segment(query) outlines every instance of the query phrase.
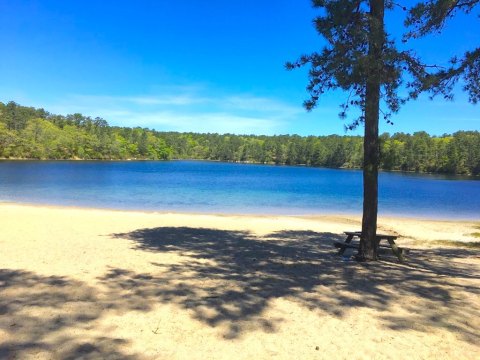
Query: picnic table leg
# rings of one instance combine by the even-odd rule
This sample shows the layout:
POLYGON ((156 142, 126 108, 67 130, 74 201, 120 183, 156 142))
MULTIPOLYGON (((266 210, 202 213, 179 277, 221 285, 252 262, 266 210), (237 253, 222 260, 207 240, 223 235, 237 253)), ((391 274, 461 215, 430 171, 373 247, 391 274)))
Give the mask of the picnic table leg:
POLYGON ((381 237, 377 236, 376 238, 376 242, 375 244, 377 252, 377 259, 380 259, 380 253, 379 251, 380 243, 382 239, 381 237))
MULTIPOLYGON (((345 244, 349 244, 352 240, 354 236, 355 235, 352 234, 348 235, 344 243, 345 244)), ((338 252, 338 255, 343 255, 344 251, 345 253, 346 247, 341 247, 338 252)))
POLYGON ((405 260, 402 249, 399 248, 395 243, 393 239, 387 239, 391 247, 393 252, 397 257, 402 264, 405 260))

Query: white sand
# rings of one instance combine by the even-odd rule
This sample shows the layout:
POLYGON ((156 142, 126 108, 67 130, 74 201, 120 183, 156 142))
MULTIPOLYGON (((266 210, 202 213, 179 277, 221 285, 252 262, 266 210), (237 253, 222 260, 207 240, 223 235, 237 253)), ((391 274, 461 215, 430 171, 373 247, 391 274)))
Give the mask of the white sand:
POLYGON ((398 245, 412 248, 407 265, 399 265, 388 252, 379 263, 360 264, 337 257, 332 242, 343 238, 343 231, 360 229, 360 219, 341 216, 303 217, 269 216, 237 216, 147 213, 0 204, 0 358, 44 358, 221 359, 390 359, 480 359, 480 249, 440 246, 434 240, 476 241, 472 235, 480 224, 472 222, 427 221, 393 218, 380 219, 379 231, 399 235, 398 245))

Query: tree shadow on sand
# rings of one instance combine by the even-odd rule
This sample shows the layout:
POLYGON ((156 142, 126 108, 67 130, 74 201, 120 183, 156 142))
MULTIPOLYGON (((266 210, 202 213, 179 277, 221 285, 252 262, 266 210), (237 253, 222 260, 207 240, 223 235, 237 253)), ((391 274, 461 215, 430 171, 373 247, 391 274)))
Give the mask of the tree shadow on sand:
POLYGON ((65 277, 53 276, 42 276, 26 271, 0 269, 0 359, 30 358, 87 359, 134 359, 138 357, 123 352, 121 347, 127 344, 127 340, 106 336, 88 336, 89 331, 96 321, 117 304, 103 301, 99 296, 98 290, 82 282, 65 277))
POLYGON ((181 227, 146 228, 123 234, 113 234, 108 241, 129 241, 135 250, 159 255, 150 273, 139 273, 132 269, 111 268, 94 283, 87 283, 67 277, 46 276, 22 270, 0 269, 0 358, 125 359, 141 359, 143 355, 130 353, 131 341, 114 336, 115 328, 105 329, 100 320, 133 312, 148 313, 158 305, 165 304, 177 306, 202 324, 215 328, 226 339, 239 338, 251 331, 276 332, 285 321, 284 312, 268 312, 277 306, 279 301, 287 301, 311 310, 311 316, 317 319, 322 316, 341 318, 354 309, 375 309, 371 316, 376 318, 386 327, 397 331, 412 330, 429 333, 438 329, 447 329, 465 342, 479 343, 480 295, 478 271, 478 250, 443 248, 412 252, 408 265, 396 264, 396 258, 387 254, 382 262, 361 264, 338 257, 331 243, 344 238, 336 234, 305 231, 283 231, 260 237, 247 232, 181 227), (163 254, 176 255, 173 260, 163 254))
POLYGON ((210 326, 222 328, 224 338, 238 338, 243 332, 258 329, 274 333, 283 319, 264 316, 272 301, 286 299, 315 311, 341 318, 354 308, 373 308, 384 325, 395 330, 411 329, 426 332, 441 328, 457 333, 464 341, 475 343, 479 341, 479 323, 480 315, 478 266, 468 262, 469 257, 478 257, 478 251, 462 249, 435 249, 413 251, 407 265, 397 264, 394 257, 386 255, 381 262, 361 264, 336 256, 332 241, 344 240, 342 236, 330 233, 319 233, 308 231, 281 231, 260 238, 248 232, 182 227, 162 227, 142 229, 122 234, 112 234, 114 238, 133 241, 135 249, 157 253, 174 253, 181 256, 183 260, 174 264, 154 263, 159 270, 155 273, 141 274, 125 269, 111 269, 100 281, 110 290, 112 298, 128 290, 128 296, 125 300, 147 308, 154 302, 173 303, 189 311, 195 319, 210 326), (400 315, 391 315, 392 306, 401 307, 400 315))

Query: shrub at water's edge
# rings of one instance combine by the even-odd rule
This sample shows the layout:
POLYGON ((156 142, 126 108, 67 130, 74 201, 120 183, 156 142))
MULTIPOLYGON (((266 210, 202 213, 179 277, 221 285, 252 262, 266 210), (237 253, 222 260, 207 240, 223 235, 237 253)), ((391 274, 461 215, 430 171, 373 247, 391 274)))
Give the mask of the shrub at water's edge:
MULTIPOLYGON (((362 136, 313 136, 303 137, 296 135, 262 136, 250 135, 181 133, 175 132, 162 132, 138 127, 134 128, 109 126, 105 120, 76 114, 64 116, 52 114, 42 109, 21 106, 13 102, 5 104, 0 101, 0 158, 9 159, 146 159, 153 160, 186 159, 212 160, 256 163, 318 166, 338 168, 361 168, 363 157, 362 136)), ((480 175, 480 131, 460 131, 450 135, 444 135, 440 137, 431 136, 424 132, 417 132, 412 135, 399 133, 393 135, 385 134, 381 135, 381 168, 385 170, 394 170, 474 175, 480 175)))

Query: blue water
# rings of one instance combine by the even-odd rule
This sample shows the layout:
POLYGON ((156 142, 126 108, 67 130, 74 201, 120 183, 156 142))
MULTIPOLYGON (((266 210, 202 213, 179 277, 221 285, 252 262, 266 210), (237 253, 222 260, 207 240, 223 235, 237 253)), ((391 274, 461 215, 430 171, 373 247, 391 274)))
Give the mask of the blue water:
MULTIPOLYGON (((186 212, 272 214, 326 214, 337 213, 360 214, 362 209, 362 173, 358 170, 344 170, 317 168, 190 161, 153 162, 146 161, 134 162, 22 161, 1 161, 0 166, 0 201, 118 209, 172 211, 186 212)), ((465 178, 382 172, 379 177, 379 213, 385 215, 395 215, 433 218, 480 219, 480 181, 465 178)))

